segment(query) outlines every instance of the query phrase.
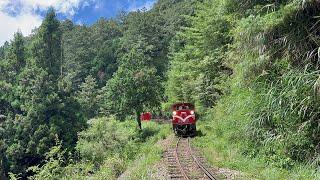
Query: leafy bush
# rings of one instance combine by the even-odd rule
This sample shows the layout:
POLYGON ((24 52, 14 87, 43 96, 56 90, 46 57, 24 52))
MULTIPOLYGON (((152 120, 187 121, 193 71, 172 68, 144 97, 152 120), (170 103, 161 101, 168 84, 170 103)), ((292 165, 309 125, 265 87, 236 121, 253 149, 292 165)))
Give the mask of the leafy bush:
POLYGON ((77 144, 76 148, 80 154, 81 157, 92 162, 96 164, 101 164, 107 157, 111 156, 116 153, 121 152, 129 140, 133 139, 133 136, 136 135, 135 128, 134 124, 130 121, 122 122, 118 122, 114 120, 105 118, 95 119, 91 120, 92 123, 90 128, 83 132, 79 133, 79 140, 77 144))
MULTIPOLYGON (((142 131, 138 131, 133 120, 129 120, 122 122, 117 121, 111 118, 104 117, 102 118, 94 119, 90 120, 90 127, 86 130, 79 133, 79 140, 76 147, 79 157, 69 156, 68 162, 63 159, 65 152, 61 150, 61 146, 55 146, 46 156, 47 161, 44 165, 32 167, 30 170, 36 173, 33 177, 35 179, 67 179, 71 178, 76 179, 85 179, 89 177, 93 177, 96 179, 115 179, 124 172, 133 160, 146 154, 150 159, 149 164, 153 163, 160 159, 162 151, 154 145, 157 141, 164 138, 169 134, 169 126, 153 123, 143 124, 146 126, 142 131)), ((144 168, 145 162, 141 166, 140 168, 144 168)))

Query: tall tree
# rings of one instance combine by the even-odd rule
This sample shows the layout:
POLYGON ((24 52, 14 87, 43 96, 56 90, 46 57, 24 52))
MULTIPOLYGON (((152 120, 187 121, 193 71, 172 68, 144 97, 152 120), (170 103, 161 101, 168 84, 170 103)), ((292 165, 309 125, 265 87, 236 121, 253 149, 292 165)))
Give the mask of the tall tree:
POLYGON ((2 47, 7 49, 6 53, 2 62, 0 62, 0 70, 2 71, 2 75, 0 78, 1 79, 11 83, 16 80, 17 76, 24 66, 25 66, 26 62, 26 51, 24 42, 24 38, 21 32, 18 32, 14 34, 14 38, 9 45, 4 46, 2 47))
POLYGON ((136 37, 130 41, 122 54, 119 68, 111 80, 109 80, 106 86, 106 96, 108 100, 108 104, 107 105, 111 112, 115 113, 119 115, 130 115, 130 113, 135 113, 136 118, 139 128, 141 129, 140 113, 142 113, 145 108, 151 108, 156 107, 160 105, 162 88, 161 89, 160 78, 157 74, 157 71, 153 64, 150 54, 152 51, 153 46, 149 45, 140 35, 140 37, 136 37))
POLYGON ((171 102, 180 101, 188 101, 195 102, 204 107, 208 108, 212 107, 223 94, 225 89, 221 84, 232 72, 232 70, 226 66, 226 64, 223 59, 224 55, 231 40, 229 36, 230 25, 227 18, 221 15, 226 10, 217 2, 207 1, 204 3, 198 3, 197 16, 189 16, 189 26, 183 28, 174 38, 171 45, 171 57, 170 68, 168 72, 168 79, 166 89, 166 93, 171 102))
POLYGON ((91 37, 90 28, 83 26, 76 26, 70 31, 64 33, 63 36, 63 58, 64 56, 62 71, 63 78, 72 83, 72 90, 76 91, 87 75, 90 74, 92 60, 95 58, 95 51, 93 41, 91 37))
POLYGON ((95 79, 90 75, 89 76, 85 78, 85 82, 82 83, 79 88, 79 91, 77 91, 75 98, 82 108, 83 112, 84 111, 87 118, 88 119, 93 118, 96 114, 98 111, 98 97, 97 84, 95 79))
MULTIPOLYGON (((18 74, 15 76, 18 80, 14 86, 6 85, 4 90, 12 88, 9 101, 10 105, 20 109, 20 112, 15 113, 14 111, 8 112, 6 120, 1 126, 6 132, 3 137, 5 144, 5 158, 6 164, 4 166, 6 172, 21 173, 22 178, 28 175, 27 170, 31 165, 36 165, 42 162, 45 154, 55 143, 56 136, 63 142, 64 148, 72 149, 75 144, 77 137, 77 132, 82 128, 84 123, 75 109, 79 108, 72 98, 65 95, 59 88, 59 84, 61 61, 61 31, 59 26, 59 22, 56 18, 54 10, 50 9, 46 17, 33 40, 32 47, 31 57, 27 59, 26 67, 18 74)), ((22 62, 23 58, 20 58, 19 48, 12 48, 16 55, 11 57, 19 62, 22 62)), ((14 47, 18 45, 20 43, 13 43, 14 47)), ((18 40, 20 36, 16 36, 18 40)))
POLYGON ((8 41, 7 40, 4 44, 4 46, 3 44, 0 48, 0 60, 3 59, 4 59, 5 55, 5 53, 9 45, 8 41))
POLYGON ((37 65, 47 71, 52 80, 56 79, 57 80, 60 74, 60 70, 62 57, 62 51, 61 44, 62 32, 60 28, 59 29, 60 22, 56 19, 56 15, 54 9, 50 8, 40 28, 37 39, 34 43, 33 50, 33 55, 36 61, 37 65))
POLYGON ((25 66, 26 62, 26 58, 24 41, 23 36, 21 32, 16 32, 18 33, 15 33, 13 42, 11 44, 11 48, 9 52, 8 58, 9 58, 13 66, 13 70, 17 72, 19 71, 25 66))

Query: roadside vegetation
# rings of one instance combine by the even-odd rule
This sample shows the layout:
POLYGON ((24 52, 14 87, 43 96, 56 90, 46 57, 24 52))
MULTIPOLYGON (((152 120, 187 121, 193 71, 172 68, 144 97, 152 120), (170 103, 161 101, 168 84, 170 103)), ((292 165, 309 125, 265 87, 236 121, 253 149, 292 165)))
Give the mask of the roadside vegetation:
POLYGON ((120 123, 113 119, 100 118, 98 119, 93 119, 88 129, 80 133, 78 142, 76 146, 77 155, 65 154, 66 152, 61 149, 61 145, 58 140, 57 143, 46 155, 46 163, 42 166, 34 166, 29 169, 37 174, 29 178, 34 179, 86 179, 90 178, 97 179, 115 179, 121 175, 127 168, 132 169, 129 173, 126 173, 126 179, 137 179, 146 178, 152 166, 161 159, 163 151, 160 146, 154 145, 159 141, 166 138, 170 133, 169 125, 162 125, 152 122, 143 124, 143 130, 139 132, 133 120, 128 120, 120 123), (64 157, 67 156, 69 164, 65 166, 66 160, 64 157))
MULTIPOLYGON (((319 76, 318 65, 318 21, 319 3, 315 1, 284 1, 280 3, 275 2, 259 1, 252 3, 245 1, 237 1, 241 8, 232 10, 226 1, 216 1, 216 5, 211 8, 205 7, 206 11, 219 12, 225 28, 228 28, 227 34, 231 40, 226 44, 227 48, 223 49, 224 55, 221 63, 232 69, 232 75, 219 84, 223 93, 215 103, 213 108, 206 111, 205 120, 201 123, 204 137, 198 137, 195 141, 198 146, 202 147, 209 160, 215 165, 241 170, 248 178, 269 179, 318 179, 319 153, 319 123, 318 80, 319 76)), ((226 29, 209 28, 217 31, 213 34, 218 36, 226 29)), ((220 27, 218 23, 214 23, 206 27, 220 27)), ((203 31, 203 42, 208 41, 206 34, 203 31)), ((194 100, 201 105, 200 97, 194 100)), ((190 26, 191 31, 195 31, 196 26, 190 26)), ((190 37, 201 37, 198 29, 197 36, 190 37)), ((178 54, 186 51, 184 47, 178 54)), ((196 18, 195 23, 202 23, 196 18)), ((224 73, 224 67, 219 70, 224 73)))
POLYGON ((319 179, 320 147, 320 101, 319 58, 320 30, 319 20, 320 4, 318 0, 287 0, 283 1, 269 0, 205 0, 201 1, 183 0, 159 0, 152 9, 120 14, 117 18, 108 20, 101 19, 91 26, 77 25, 68 20, 60 22, 51 8, 42 24, 32 35, 24 38, 20 32, 15 33, 14 39, 0 47, 0 177, 50 179, 71 177, 81 179, 92 177, 97 179, 116 178, 129 167, 136 169, 129 176, 135 179, 146 178, 148 166, 160 160, 162 150, 154 144, 171 133, 169 126, 151 123, 144 127, 139 120, 140 113, 146 111, 161 115, 168 111, 171 104, 179 101, 195 103, 199 119, 200 136, 194 141, 213 165, 241 171, 246 179, 319 179))

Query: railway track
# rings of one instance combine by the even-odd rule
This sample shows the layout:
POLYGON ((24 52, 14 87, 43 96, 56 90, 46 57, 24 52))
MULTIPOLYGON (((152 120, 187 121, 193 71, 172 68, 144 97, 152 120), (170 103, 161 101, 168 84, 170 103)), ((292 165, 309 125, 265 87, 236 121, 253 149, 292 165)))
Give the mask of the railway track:
POLYGON ((206 168, 203 164, 204 159, 203 158, 196 155, 193 151, 190 144, 190 138, 182 138, 180 137, 177 142, 174 148, 167 151, 167 157, 169 169, 169 172, 171 179, 184 179, 188 180, 195 179, 204 179, 217 180, 218 178, 206 168))

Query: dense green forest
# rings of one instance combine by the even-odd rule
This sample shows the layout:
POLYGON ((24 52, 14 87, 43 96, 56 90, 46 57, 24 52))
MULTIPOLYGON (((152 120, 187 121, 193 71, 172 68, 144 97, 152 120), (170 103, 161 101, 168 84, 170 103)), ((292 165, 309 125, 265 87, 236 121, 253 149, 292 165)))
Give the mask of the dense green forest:
POLYGON ((320 149, 320 105, 319 101, 320 87, 319 55, 320 33, 319 24, 320 4, 318 0, 176 0, 159 0, 151 10, 143 10, 127 13, 119 13, 118 17, 113 19, 101 19, 91 26, 78 25, 68 20, 59 21, 53 9, 48 10, 47 14, 40 27, 29 36, 24 37, 20 31, 15 34, 14 39, 0 47, 0 177, 42 179, 84 179, 91 177, 103 179, 103 177, 117 178, 135 158, 141 152, 151 151, 157 158, 147 158, 146 162, 151 163, 161 157, 155 155, 161 150, 152 148, 152 144, 170 134, 169 127, 152 124, 142 129, 139 118, 140 112, 149 111, 156 113, 167 112, 171 104, 179 101, 195 103, 203 125, 203 131, 208 133, 207 138, 198 141, 213 147, 220 143, 220 149, 237 149, 238 153, 250 159, 259 159, 265 164, 290 171, 300 164, 308 165, 315 170, 319 167, 320 149))

